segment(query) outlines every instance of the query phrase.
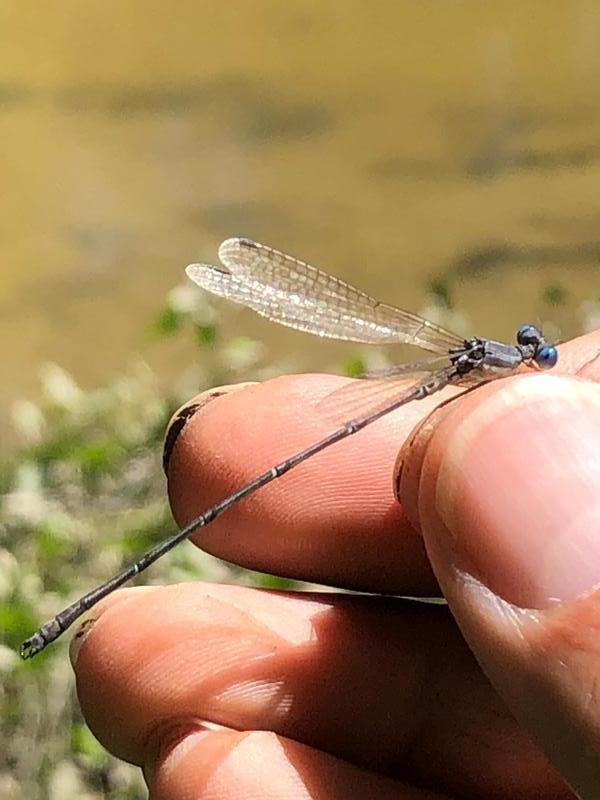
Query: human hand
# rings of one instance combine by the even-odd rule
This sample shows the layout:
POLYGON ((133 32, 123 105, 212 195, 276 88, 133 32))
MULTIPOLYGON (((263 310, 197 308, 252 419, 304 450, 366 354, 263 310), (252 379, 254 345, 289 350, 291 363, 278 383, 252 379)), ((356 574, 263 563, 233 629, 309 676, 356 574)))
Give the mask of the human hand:
MULTIPOLYGON (((551 373, 516 376, 484 386, 433 412, 440 398, 414 403, 310 460, 232 509, 194 537, 204 549, 230 561, 268 572, 373 593, 432 595, 443 591, 450 608, 381 596, 279 593, 200 583, 124 590, 105 600, 73 649, 79 697, 90 728, 113 754, 142 766, 153 798, 169 800, 276 798, 433 800, 437 798, 573 798, 559 773, 587 800, 600 797, 600 591, 591 591, 600 581, 600 389, 594 384, 600 377, 600 333, 561 346, 560 366, 551 373), (393 482, 391 469, 404 442, 393 482)), ((181 525, 270 465, 328 433, 331 427, 311 409, 343 380, 325 375, 281 378, 215 399, 199 408, 179 434, 169 465, 169 491, 175 516, 181 525)))

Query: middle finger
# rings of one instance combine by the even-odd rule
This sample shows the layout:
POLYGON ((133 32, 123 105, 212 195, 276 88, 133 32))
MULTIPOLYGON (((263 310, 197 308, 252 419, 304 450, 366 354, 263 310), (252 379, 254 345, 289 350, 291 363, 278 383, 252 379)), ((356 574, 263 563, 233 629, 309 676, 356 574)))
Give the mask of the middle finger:
POLYGON ((129 591, 105 610, 82 644, 76 666, 80 701, 88 722, 98 738, 117 755, 139 764, 147 763, 156 742, 187 720, 204 720, 238 730, 268 730, 340 757, 360 766, 442 791, 460 792, 475 785, 483 796, 497 796, 511 781, 525 799, 556 780, 546 761, 520 729, 480 671, 454 625, 447 608, 380 598, 327 595, 287 595, 228 586, 182 584, 176 586, 129 591))

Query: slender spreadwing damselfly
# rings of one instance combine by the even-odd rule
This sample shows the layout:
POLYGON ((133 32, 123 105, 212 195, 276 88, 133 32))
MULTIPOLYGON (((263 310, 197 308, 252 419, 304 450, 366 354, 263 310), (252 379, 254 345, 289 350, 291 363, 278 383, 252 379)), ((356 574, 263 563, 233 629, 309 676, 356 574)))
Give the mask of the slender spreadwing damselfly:
POLYGON ((421 400, 451 384, 467 388, 513 373, 521 365, 546 370, 557 363, 557 349, 545 341, 540 331, 529 323, 518 328, 515 345, 474 337, 466 340, 417 315, 384 303, 315 267, 268 247, 244 238, 231 238, 219 247, 220 266, 193 264, 187 267, 187 275, 205 290, 252 309, 269 320, 323 337, 373 344, 408 344, 433 352, 435 356, 408 369, 402 365, 377 376, 387 388, 372 394, 369 407, 324 438, 267 470, 146 552, 134 563, 60 612, 21 645, 20 652, 23 658, 30 658, 54 641, 84 613, 103 598, 141 572, 200 528, 207 525, 233 505, 326 448, 356 433, 385 415, 414 400, 421 400))

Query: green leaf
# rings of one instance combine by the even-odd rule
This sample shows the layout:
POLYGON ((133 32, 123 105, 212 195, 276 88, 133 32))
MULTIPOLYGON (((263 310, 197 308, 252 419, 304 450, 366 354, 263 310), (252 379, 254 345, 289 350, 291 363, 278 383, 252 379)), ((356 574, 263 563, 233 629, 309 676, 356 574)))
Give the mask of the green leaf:
POLYGON ((216 327, 213 325, 198 325, 200 324, 194 326, 194 337, 196 344, 200 347, 212 346, 216 339, 216 327))
POLYGON ((124 448, 116 440, 96 440, 80 447, 73 452, 73 458, 81 467, 88 476, 96 476, 100 474, 108 472, 113 468, 117 466, 120 459, 125 453, 124 448))
POLYGON ((86 725, 80 723, 76 723, 72 725, 71 734, 71 747, 74 752, 84 755, 90 758, 95 762, 102 763, 108 760, 108 754, 94 736, 86 725))
POLYGON ((438 305, 445 309, 449 310, 453 308, 453 305, 450 288, 448 282, 444 279, 438 278, 440 279, 433 279, 429 285, 429 291, 433 296, 438 305))
POLYGON ((59 529, 48 521, 46 521, 37 528, 36 535, 36 543, 38 556, 45 557, 52 560, 59 559, 68 553, 72 548, 72 543, 70 538, 64 531, 59 529))
POLYGON ((354 378, 364 375, 367 370, 366 362, 359 356, 347 358, 343 363, 341 367, 344 375, 354 378))
POLYGON ((292 579, 286 578, 264 573, 255 573, 254 577, 256 587, 283 590, 291 590, 298 587, 298 582, 292 579))
POLYGON ((10 645, 11 641, 18 642, 27 636, 37 625, 37 621, 29 606, 22 602, 18 602, 14 601, 10 602, 5 602, 0 603, 0 629, 5 637, 6 643, 10 645))
POLYGON ((544 289, 542 297, 545 303, 556 307, 565 305, 568 298, 568 292, 561 284, 551 284, 544 289))
POLYGON ((180 330, 183 322, 183 314, 172 307, 166 306, 154 323, 153 327, 156 333, 163 336, 172 336, 180 330))

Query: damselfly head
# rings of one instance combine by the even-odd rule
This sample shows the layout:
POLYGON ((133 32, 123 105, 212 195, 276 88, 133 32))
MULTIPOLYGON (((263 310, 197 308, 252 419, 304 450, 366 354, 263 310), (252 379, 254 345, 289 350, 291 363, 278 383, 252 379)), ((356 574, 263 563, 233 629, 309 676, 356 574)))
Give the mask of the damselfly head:
POLYGON ((518 329, 517 336, 517 342, 523 349, 523 355, 525 359, 534 361, 537 366, 542 369, 550 369, 556 365, 558 358, 558 352, 554 345, 547 344, 541 332, 536 326, 529 324, 525 324, 518 329))

